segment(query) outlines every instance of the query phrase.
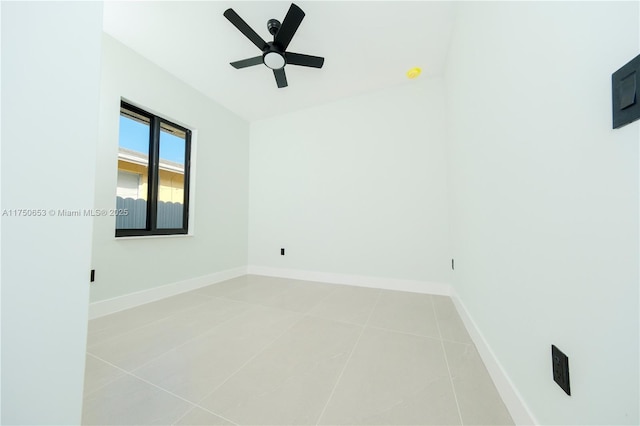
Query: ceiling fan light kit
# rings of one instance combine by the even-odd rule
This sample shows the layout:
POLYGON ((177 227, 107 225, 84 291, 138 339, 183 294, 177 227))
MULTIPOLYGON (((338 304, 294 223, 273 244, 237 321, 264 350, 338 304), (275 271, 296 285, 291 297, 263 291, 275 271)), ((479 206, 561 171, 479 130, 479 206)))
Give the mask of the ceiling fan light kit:
POLYGON ((231 8, 227 9, 223 15, 258 48, 262 51, 262 55, 229 63, 235 68, 239 69, 262 64, 273 70, 274 75, 278 88, 282 88, 288 85, 284 68, 287 64, 317 68, 322 68, 324 61, 323 57, 295 53, 286 51, 305 14, 298 6, 292 3, 282 23, 275 19, 270 19, 267 23, 267 29, 274 38, 273 42, 267 42, 261 37, 231 8))
POLYGON ((283 68, 286 64, 285 58, 279 52, 270 50, 263 54, 263 63, 269 68, 275 70, 283 68))

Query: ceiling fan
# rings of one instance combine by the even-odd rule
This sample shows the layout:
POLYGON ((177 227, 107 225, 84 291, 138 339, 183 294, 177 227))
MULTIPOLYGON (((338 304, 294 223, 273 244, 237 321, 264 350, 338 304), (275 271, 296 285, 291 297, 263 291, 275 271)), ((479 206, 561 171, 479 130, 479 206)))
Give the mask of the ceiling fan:
POLYGON ((296 5, 292 3, 282 23, 275 19, 270 19, 267 23, 267 28, 270 34, 274 36, 274 41, 267 42, 260 37, 231 7, 224 12, 225 17, 256 46, 262 51, 262 55, 229 63, 237 69, 263 64, 272 69, 278 88, 288 87, 287 80, 284 68, 286 64, 318 68, 322 68, 324 61, 324 57, 313 56, 285 51, 306 14, 296 5))

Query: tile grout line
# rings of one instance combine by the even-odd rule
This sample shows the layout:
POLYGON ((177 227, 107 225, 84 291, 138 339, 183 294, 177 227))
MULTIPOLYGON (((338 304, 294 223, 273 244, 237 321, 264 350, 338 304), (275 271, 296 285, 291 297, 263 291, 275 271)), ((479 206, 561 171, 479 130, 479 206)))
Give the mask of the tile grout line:
MULTIPOLYGON (((147 305, 158 302, 163 301, 179 296, 192 293, 195 293, 194 296, 204 297, 205 299, 199 301, 193 305, 181 308, 165 316, 153 319, 152 321, 139 325, 107 338, 100 342, 90 346, 96 346, 110 341, 116 338, 129 333, 155 324, 162 321, 169 319, 174 316, 202 306, 217 299, 224 301, 229 301, 241 303, 253 306, 267 306, 231 298, 224 295, 212 295, 199 291, 210 286, 215 286, 217 283, 211 285, 180 293, 135 306, 90 320, 89 323, 93 321, 113 315, 117 315, 132 310, 142 308, 147 305)), ((105 328, 88 334, 92 334, 107 330, 109 328, 105 328)))
POLYGON ((165 355, 199 339, 215 331, 222 326, 233 320, 240 318, 245 315, 249 314, 250 310, 248 310, 226 319, 210 328, 208 330, 196 335, 182 343, 152 358, 147 360, 147 361, 131 370, 131 374, 137 371, 165 355))
MULTIPOLYGON (((83 399, 97 392, 110 385, 114 382, 123 376, 118 376, 99 386, 90 392, 86 393, 83 392, 83 399)), ((87 355, 89 355, 98 360, 116 369, 125 374, 129 374, 130 373, 126 370, 108 361, 103 359, 96 355, 92 353, 87 351, 87 355)))
POLYGON ((364 325, 361 326, 362 328, 344 365, 338 377, 337 378, 333 388, 315 424, 317 426, 320 422, 326 411, 341 380, 343 375, 346 370, 366 328, 379 302, 382 291, 379 289, 376 299, 364 325))
MULTIPOLYGON (((111 384, 122 376, 118 376, 111 379, 89 392, 84 392, 84 385, 83 388, 83 401, 86 396, 90 395, 98 391, 111 384)), ((90 356, 115 368, 121 371, 125 371, 122 369, 114 365, 109 362, 102 359, 96 355, 87 351, 86 355, 90 356)), ((86 375, 86 366, 85 368, 85 377, 86 375)))
MULTIPOLYGON (((269 347, 283 336, 299 323, 307 314, 311 310, 320 303, 330 297, 337 289, 334 289, 311 308, 304 312, 294 311, 283 308, 278 308, 257 303, 242 301, 240 302, 253 306, 272 309, 279 309, 285 312, 289 312, 300 317, 295 321, 281 333, 269 342, 239 367, 221 383, 199 400, 196 406, 204 408, 199 404, 228 382, 233 377, 246 367, 251 362, 260 355, 266 351, 269 347)), ((223 296, 219 296, 225 300, 236 300, 223 296)))
POLYGON ((172 425, 175 425, 183 419, 195 409, 198 408, 211 414, 224 420, 228 422, 232 425, 235 426, 240 426, 236 423, 231 420, 200 405, 192 402, 189 403, 193 406, 186 412, 182 416, 172 423, 172 425))
MULTIPOLYGON (((210 329, 150 359, 144 363, 130 371, 100 357, 87 349, 86 353, 91 356, 123 372, 146 382, 147 380, 135 374, 135 372, 146 366, 155 360, 160 358, 165 355, 200 338, 205 336, 210 333, 215 331, 217 328, 230 321, 241 317, 248 314, 251 311, 245 311, 214 326, 210 329)), ((265 306, 241 301, 237 301, 229 299, 222 299, 226 301, 232 301, 247 305, 251 308, 265 308, 265 306)), ((89 395, 101 389, 110 384, 118 378, 115 378, 86 394, 89 395)), ((274 338, 274 341, 287 331, 296 324, 299 320, 294 322, 292 326, 288 328, 280 335, 274 338)), ((297 312, 282 310, 291 314, 303 316, 304 315, 297 312)), ((273 341, 267 344, 268 347, 273 341)), ((156 385, 154 385, 164 390, 166 390, 156 385)), ((273 310, 277 308, 269 308, 273 310)))
MULTIPOLYGON (((196 405, 202 408, 204 408, 199 404, 228 382, 230 379, 240 372, 240 371, 257 357, 263 353, 275 342, 283 336, 302 320, 305 315, 299 312, 295 312, 295 315, 297 315, 300 317, 295 321, 281 333, 263 347, 258 351, 244 363, 231 374, 221 383, 200 399, 196 405)), ((263 305, 259 305, 263 307, 263 305)))
MULTIPOLYGON (((240 317, 248 313, 245 311, 228 318, 206 330, 171 348, 147 360, 142 364, 132 369, 131 372, 132 373, 146 366, 157 359, 196 340, 205 336, 230 321, 240 317)), ((103 361, 107 362, 94 353, 90 352, 90 348, 87 348, 87 353, 103 361)), ((129 370, 123 369, 125 371, 129 370)))
MULTIPOLYGON (((245 301, 240 299, 234 299, 228 295, 223 295, 215 296, 224 300, 228 300, 242 302, 250 305, 263 307, 275 309, 280 309, 284 311, 290 312, 303 315, 306 315, 321 303, 328 299, 332 294, 338 290, 338 288, 333 288, 328 294, 323 297, 315 304, 308 309, 304 311, 295 311, 291 309, 254 302, 245 301)), ((289 287, 282 293, 286 293, 291 287, 289 287)))
POLYGON ((264 304, 253 302, 246 301, 239 299, 234 299, 230 297, 224 296, 219 296, 218 298, 225 301, 230 301, 247 304, 251 306, 264 308, 277 309, 292 313, 305 315, 305 312, 297 311, 290 309, 280 307, 264 304))
MULTIPOLYGON (((386 327, 368 324, 366 324, 367 327, 384 331, 393 332, 406 335, 425 338, 457 344, 466 345, 473 345, 473 342, 465 342, 442 338, 440 331, 438 337, 417 333, 386 327)), ((325 316, 308 312, 303 315, 313 318, 328 320, 355 326, 364 326, 366 323, 359 323, 351 321, 340 319, 333 318, 329 315, 325 316)), ((438 321, 434 311, 434 316, 436 319, 436 326, 438 321)))
MULTIPOLYGON (((217 299, 222 301, 238 303, 253 308, 263 308, 280 310, 300 317, 295 321, 285 330, 262 348, 252 357, 245 363, 235 371, 222 383, 202 398, 196 403, 185 399, 174 394, 170 391, 152 383, 141 377, 135 374, 135 372, 168 353, 188 344, 216 330, 217 328, 231 320, 247 315, 249 311, 242 312, 216 325, 210 329, 148 360, 143 364, 129 371, 110 362, 93 353, 87 348, 86 353, 94 358, 111 366, 124 373, 156 387, 190 403, 191 404, 222 418, 223 417, 198 404, 223 385, 242 369, 251 361, 292 328, 311 310, 316 306, 331 296, 338 289, 333 289, 315 305, 306 312, 295 311, 237 299, 233 299, 224 295, 204 295, 208 300, 193 306, 178 310, 168 316, 160 318, 105 340, 105 342, 133 331, 147 327, 170 318, 186 311, 200 307, 207 303, 217 299)), ((100 390, 109 385, 119 378, 118 377, 98 387, 86 394, 83 393, 83 398, 100 390)), ((224 419, 232 423, 236 424, 228 419, 224 419)))
POLYGON ((173 423, 172 421, 172 426, 174 426, 176 425, 189 414, 196 408, 195 405, 191 407, 183 414, 176 420, 173 423))
MULTIPOLYGON (((121 371, 127 375, 132 377, 145 383, 174 397, 186 402, 190 405, 195 406, 192 409, 196 407, 200 408, 233 424, 237 426, 237 424, 231 420, 206 408, 199 405, 199 404, 189 400, 174 393, 145 379, 125 370, 110 362, 94 355, 91 355, 103 362, 110 365, 115 368, 121 371)), ((174 423, 178 421, 186 415, 190 410, 174 422, 174 423)), ((89 394, 96 392, 94 391, 89 394)))
POLYGON ((304 314, 307 315, 311 316, 309 313, 312 311, 322 303, 328 299, 335 293, 340 289, 336 287, 331 290, 328 294, 323 297, 315 304, 305 311, 304 314))
POLYGON ((197 407, 195 405, 186 410, 184 413, 184 414, 179 417, 178 418, 178 419, 171 423, 172 426, 178 425, 177 424, 188 415, 197 407))
MULTIPOLYGON (((91 352, 90 348, 87 347, 86 354, 95 358, 135 377, 146 380, 134 374, 134 372, 146 366, 155 360, 175 350, 211 333, 224 324, 243 315, 247 314, 247 312, 242 312, 213 326, 213 327, 206 331, 193 337, 182 343, 148 360, 130 371, 111 362, 102 358, 95 353, 91 352)), ((91 394, 103 388, 117 379, 116 378, 98 387, 92 391, 86 394, 87 395, 91 394)), ((85 395, 83 392, 83 399, 85 395)))
MULTIPOLYGON (((409 332, 404 331, 385 327, 378 326, 368 325, 369 328, 376 329, 389 332, 393 332, 405 335, 430 339, 444 342, 451 343, 466 345, 473 345, 470 343, 460 342, 447 339, 440 337, 428 336, 428 335, 409 332)), ((436 322, 437 324, 437 317, 436 322)))
MULTIPOLYGON (((185 312, 192 309, 195 309, 203 305, 212 301, 210 297, 209 300, 205 300, 194 305, 177 310, 169 315, 157 318, 147 323, 128 329, 125 331, 105 339, 98 343, 93 344, 90 346, 95 346, 110 342, 112 340, 137 330, 148 327, 157 323, 168 319, 174 316, 185 312)), ((141 305, 127 309, 136 309, 141 307, 145 305, 141 305)), ((110 315, 115 315, 119 313, 125 311, 121 311, 110 315)), ((165 300, 169 298, 159 299, 160 300, 165 300)), ((89 345, 87 345, 87 349, 89 349, 89 345)), ((171 298, 176 296, 170 296, 171 298)), ((153 301, 148 303, 154 303, 153 301)))
POLYGON ((436 323, 438 330, 439 335, 440 333, 440 339, 442 350, 444 357, 453 393, 458 413, 461 426, 464 425, 461 412, 456 390, 454 385, 450 367, 449 364, 448 358, 444 344, 444 340, 442 338, 442 334, 440 328, 439 320, 434 301, 432 296, 431 298, 431 302, 435 317, 436 317, 436 323))

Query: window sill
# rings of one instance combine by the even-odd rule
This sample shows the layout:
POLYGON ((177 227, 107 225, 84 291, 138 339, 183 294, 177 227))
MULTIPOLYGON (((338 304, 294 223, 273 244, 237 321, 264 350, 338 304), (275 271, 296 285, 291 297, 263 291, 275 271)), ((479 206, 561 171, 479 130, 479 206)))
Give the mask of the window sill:
POLYGON ((117 241, 127 240, 150 239, 163 238, 161 239, 168 238, 188 238, 193 237, 193 234, 172 234, 168 235, 152 235, 134 236, 130 236, 112 237, 117 241))

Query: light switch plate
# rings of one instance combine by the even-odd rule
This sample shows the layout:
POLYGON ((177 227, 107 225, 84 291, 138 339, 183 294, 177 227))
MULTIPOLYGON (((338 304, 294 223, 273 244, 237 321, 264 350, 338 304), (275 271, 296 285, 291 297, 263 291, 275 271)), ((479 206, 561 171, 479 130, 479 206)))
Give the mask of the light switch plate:
POLYGON ((633 59, 618 70, 612 74, 612 103, 613 129, 619 128, 640 118, 640 97, 638 91, 640 84, 640 54, 633 59))

